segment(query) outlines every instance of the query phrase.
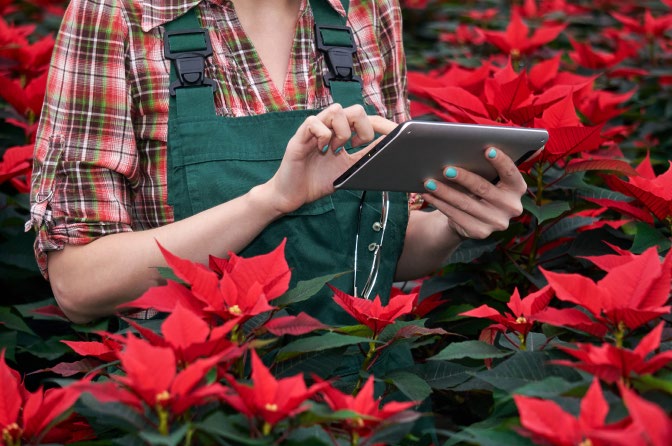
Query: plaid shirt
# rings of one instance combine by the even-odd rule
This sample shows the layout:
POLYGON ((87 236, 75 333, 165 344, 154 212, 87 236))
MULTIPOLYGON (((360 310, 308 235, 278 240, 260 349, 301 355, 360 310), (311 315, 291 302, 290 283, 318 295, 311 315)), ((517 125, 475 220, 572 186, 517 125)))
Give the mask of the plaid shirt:
MULTIPOLYGON (((65 244, 85 244, 107 234, 158 227, 173 221, 172 209, 167 204, 166 158, 167 142, 169 63, 163 58, 162 25, 196 5, 203 24, 210 30, 214 56, 207 62, 206 76, 216 81, 215 106, 219 115, 236 117, 278 111, 323 108, 332 102, 328 89, 322 84, 321 75, 324 65, 314 46, 312 14, 307 0, 302 0, 289 71, 281 91, 273 85, 252 44, 242 29, 230 0, 72 0, 64 17, 54 50, 46 95, 36 142, 31 197, 31 220, 26 224, 37 231, 35 251, 39 266, 46 278, 46 251, 62 249, 65 244)), ((365 102, 374 106, 380 115, 399 122, 408 119, 405 64, 402 43, 400 9, 396 0, 352 0, 348 17, 358 48, 354 59, 356 72, 362 77, 365 102)), ((344 15, 340 0, 330 0, 331 6, 344 15)))

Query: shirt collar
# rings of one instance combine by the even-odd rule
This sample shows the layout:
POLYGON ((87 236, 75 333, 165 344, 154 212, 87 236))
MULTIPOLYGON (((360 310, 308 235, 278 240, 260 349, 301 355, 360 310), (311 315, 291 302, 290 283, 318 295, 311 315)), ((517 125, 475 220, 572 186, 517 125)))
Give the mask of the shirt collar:
MULTIPOLYGON (((165 0, 161 1, 153 0, 142 0, 142 21, 141 26, 143 31, 147 32, 154 28, 173 20, 184 14, 193 7, 204 1, 216 4, 223 5, 230 3, 231 0, 165 0)), ((340 0, 328 0, 328 3, 342 16, 347 15, 340 0)))

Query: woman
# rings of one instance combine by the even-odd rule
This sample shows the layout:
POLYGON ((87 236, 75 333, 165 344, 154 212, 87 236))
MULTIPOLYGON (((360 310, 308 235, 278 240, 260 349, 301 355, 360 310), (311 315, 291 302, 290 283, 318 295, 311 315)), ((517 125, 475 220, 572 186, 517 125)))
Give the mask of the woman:
MULTIPOLYGON (((38 234, 35 246, 38 261, 63 311, 73 322, 82 323, 113 313, 117 305, 135 298, 162 280, 155 267, 165 264, 156 242, 178 255, 205 263, 210 254, 224 258, 231 251, 249 255, 267 252, 287 237, 286 253, 294 281, 347 270, 361 270, 354 284, 352 274, 333 284, 351 294, 376 275, 374 294, 387 295, 392 281, 422 276, 438 268, 464 237, 483 238, 508 226, 509 219, 522 211, 520 199, 527 186, 512 161, 494 148, 484 153, 502 178, 498 186, 459 168, 446 169, 447 176, 470 192, 465 194, 429 178, 423 198, 435 211, 408 211, 407 196, 391 193, 387 202, 378 195, 333 190, 332 181, 365 152, 349 148, 372 142, 375 133, 387 133, 408 117, 400 12, 396 1, 352 0, 347 14, 340 0, 71 0, 57 40, 36 147, 32 197, 32 223, 38 234), (367 275, 381 252, 379 269, 367 275)), ((334 320, 327 290, 313 299, 312 314, 334 320)))

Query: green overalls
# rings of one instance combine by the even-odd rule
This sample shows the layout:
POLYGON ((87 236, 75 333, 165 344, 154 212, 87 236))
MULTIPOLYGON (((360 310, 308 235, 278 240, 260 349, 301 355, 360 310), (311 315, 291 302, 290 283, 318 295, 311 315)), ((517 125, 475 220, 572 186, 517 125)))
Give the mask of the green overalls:
MULTIPOLYGON (((212 52, 207 30, 202 28, 193 9, 166 25, 165 45, 167 58, 171 59, 171 90, 168 132, 168 202, 173 207, 176 220, 182 219, 237 197, 271 178, 278 168, 289 140, 305 119, 320 110, 277 112, 245 117, 222 117, 215 114, 213 81, 204 77, 203 67, 212 52)), ((373 257, 371 244, 380 241, 381 197, 379 192, 368 193, 361 212, 361 222, 358 226, 361 191, 338 191, 333 194, 306 205, 272 223, 239 254, 248 257, 269 252, 287 238, 286 257, 292 272, 292 286, 298 281, 341 272, 351 272, 333 280, 332 285, 353 295, 353 275, 355 239, 359 225, 358 259, 360 290, 367 279, 373 257)), ((318 38, 317 47, 322 47, 329 70, 328 81, 334 101, 346 107, 353 104, 363 104, 360 82, 351 69, 354 43, 344 20, 325 0, 311 0, 318 38)), ((372 295, 379 294, 384 301, 388 299, 397 261, 401 253, 408 217, 407 196, 400 193, 390 193, 390 205, 378 277, 372 295)), ((304 311, 326 323, 335 324, 353 324, 352 319, 332 302, 332 292, 325 286, 320 293, 302 304, 296 311, 304 311)))

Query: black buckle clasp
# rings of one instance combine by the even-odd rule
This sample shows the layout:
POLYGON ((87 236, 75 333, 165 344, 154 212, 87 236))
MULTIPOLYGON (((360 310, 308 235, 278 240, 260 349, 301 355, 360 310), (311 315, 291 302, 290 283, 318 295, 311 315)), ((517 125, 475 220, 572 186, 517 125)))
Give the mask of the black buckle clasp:
POLYGON ((324 82, 326 86, 329 86, 331 80, 350 82, 361 82, 361 77, 354 75, 353 62, 353 55, 356 51, 356 47, 351 30, 348 26, 324 25, 315 24, 315 33, 317 49, 323 53, 327 64, 328 72, 324 76, 324 82), (322 34, 322 30, 332 30, 347 33, 349 38, 349 45, 335 44, 329 44, 324 42, 324 38, 322 34))
POLYGON ((171 83, 169 87, 170 95, 175 96, 175 89, 183 87, 203 86, 208 85, 215 89, 215 83, 212 79, 205 77, 205 59, 212 55, 212 45, 207 29, 193 29, 173 31, 166 31, 164 38, 164 57, 173 61, 177 76, 177 80, 171 83), (204 48, 182 51, 172 51, 170 44, 170 37, 178 35, 187 35, 189 34, 202 34, 204 41, 204 48))

